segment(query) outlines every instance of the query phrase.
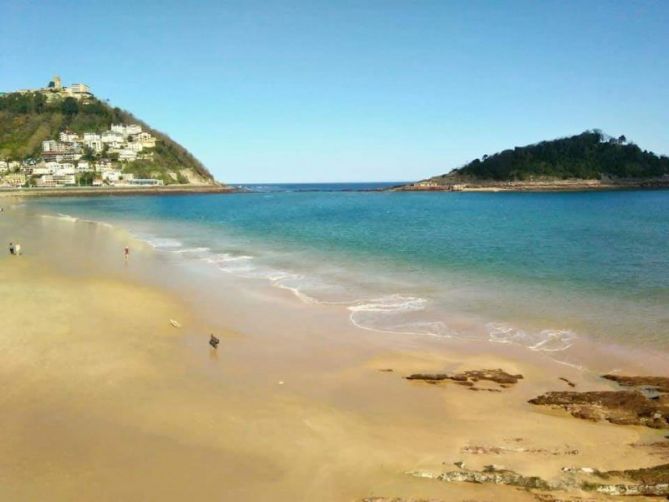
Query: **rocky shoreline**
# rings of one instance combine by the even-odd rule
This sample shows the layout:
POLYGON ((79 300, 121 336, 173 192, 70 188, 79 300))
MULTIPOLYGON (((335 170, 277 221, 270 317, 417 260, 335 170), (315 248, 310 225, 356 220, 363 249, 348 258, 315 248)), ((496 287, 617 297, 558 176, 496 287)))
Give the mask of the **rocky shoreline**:
MULTIPOLYGON (((500 485, 529 492, 539 501, 578 501, 607 499, 613 497, 669 498, 669 462, 649 467, 609 470, 589 466, 563 465, 558 476, 545 479, 536 475, 526 474, 495 464, 489 464, 480 469, 468 468, 464 459, 451 463, 456 469, 440 471, 420 469, 406 472, 411 477, 451 483, 464 483, 500 485)), ((573 417, 594 422, 606 422, 620 426, 640 426, 655 429, 669 429, 669 377, 651 376, 630 376, 605 374, 600 379, 617 384, 622 389, 589 391, 549 391, 528 401, 532 406, 565 411, 573 417)), ((500 392, 524 379, 523 375, 509 373, 501 369, 465 370, 459 373, 413 373, 405 376, 405 380, 422 382, 437 386, 449 383, 464 386, 472 390, 490 390, 500 392), (480 381, 497 387, 476 388, 480 381)), ((521 453, 550 456, 564 456, 577 460, 580 450, 571 447, 548 449, 523 446, 523 438, 515 438, 516 445, 469 445, 461 448, 461 454, 472 456, 498 456, 521 453)), ((669 441, 663 440, 646 444, 633 444, 629 446, 646 448, 654 455, 664 459, 669 458, 669 441)), ((412 499, 388 497, 368 497, 360 500, 367 502, 428 502, 427 499, 412 499)), ((564 377, 558 378, 573 388, 577 385, 564 377)))
POLYGON ((429 181, 423 181, 391 188, 388 190, 398 192, 558 192, 626 190, 642 189, 653 190, 669 188, 669 179, 660 179, 624 180, 611 181, 591 180, 553 180, 531 181, 485 181, 471 180, 465 181, 455 180, 445 183, 438 183, 429 181))
POLYGON ((132 195, 180 194, 208 194, 235 193, 235 189, 225 185, 213 184, 205 185, 183 185, 148 187, 82 187, 60 188, 22 188, 0 189, 0 197, 76 197, 99 196, 132 195))

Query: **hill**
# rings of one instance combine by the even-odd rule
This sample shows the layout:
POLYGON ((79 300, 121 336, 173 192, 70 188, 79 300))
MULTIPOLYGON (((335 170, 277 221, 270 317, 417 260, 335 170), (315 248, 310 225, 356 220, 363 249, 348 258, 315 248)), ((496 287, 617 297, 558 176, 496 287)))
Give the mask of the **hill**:
POLYGON ((414 185, 428 188, 461 183, 514 182, 544 182, 568 180, 604 180, 612 183, 639 180, 657 179, 669 175, 669 157, 657 155, 642 149, 622 136, 615 138, 606 135, 597 129, 576 135, 507 150, 491 155, 486 155, 446 174, 434 177, 414 185))
MULTIPOLYGON (((118 153, 108 155, 122 174, 132 174, 137 178, 155 178, 166 184, 211 184, 215 183, 211 174, 191 153, 166 135, 154 129, 128 112, 116 107, 112 107, 89 94, 83 99, 50 94, 44 90, 18 92, 0 95, 0 161, 36 162, 43 155, 43 142, 47 140, 58 140, 61 133, 65 131, 81 136, 85 133, 102 133, 109 130, 114 125, 136 125, 153 138, 150 149, 145 150, 145 154, 126 162, 118 162, 118 153)), ((83 158, 93 163, 103 158, 103 151, 88 151, 83 147, 83 158)))

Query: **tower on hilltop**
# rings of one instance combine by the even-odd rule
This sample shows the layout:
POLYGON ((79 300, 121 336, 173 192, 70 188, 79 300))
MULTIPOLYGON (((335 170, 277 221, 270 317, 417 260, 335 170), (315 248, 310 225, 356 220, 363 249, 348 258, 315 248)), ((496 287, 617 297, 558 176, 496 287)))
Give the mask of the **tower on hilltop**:
POLYGON ((56 90, 62 90, 62 82, 60 76, 56 75, 55 75, 51 81, 49 83, 48 88, 56 90))

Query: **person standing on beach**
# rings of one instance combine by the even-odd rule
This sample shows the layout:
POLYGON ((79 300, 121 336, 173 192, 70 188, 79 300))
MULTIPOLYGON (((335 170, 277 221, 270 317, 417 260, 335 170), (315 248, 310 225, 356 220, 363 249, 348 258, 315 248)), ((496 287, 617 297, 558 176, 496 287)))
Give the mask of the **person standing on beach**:
POLYGON ((15 253, 15 248, 13 242, 10 242, 9 245, 9 253, 12 255, 16 254, 15 253))
POLYGON ((129 248, 127 245, 124 249, 124 257, 126 262, 128 261, 129 255, 129 248))
POLYGON ((21 247, 20 243, 17 243, 15 246, 15 254, 17 255, 21 255, 21 247))

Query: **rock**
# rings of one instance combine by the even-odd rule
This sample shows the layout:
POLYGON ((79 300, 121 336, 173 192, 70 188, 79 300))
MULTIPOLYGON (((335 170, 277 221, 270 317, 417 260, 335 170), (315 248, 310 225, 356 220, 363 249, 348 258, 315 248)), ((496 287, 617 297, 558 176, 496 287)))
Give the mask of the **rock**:
POLYGON ((654 467, 617 471, 607 471, 605 474, 609 476, 618 476, 623 477, 649 485, 662 484, 669 484, 669 464, 662 464, 654 467))
POLYGON ((464 469, 465 465, 466 464, 462 461, 458 461, 453 464, 460 469, 464 469))
POLYGON ((563 467, 561 468, 562 472, 571 473, 581 473, 588 474, 599 475, 602 473, 597 469, 589 467, 563 467))
POLYGON ((556 456, 563 455, 579 455, 579 450, 570 448, 566 449, 557 449, 534 448, 516 447, 494 446, 488 446, 474 445, 472 446, 466 446, 461 449, 461 452, 469 454, 480 455, 478 454, 491 455, 500 455, 508 453, 523 453, 540 454, 556 456))
POLYGON ((568 379, 564 377, 559 377, 559 381, 560 380, 566 383, 571 387, 573 388, 576 387, 576 384, 568 379))
POLYGON ((566 391, 564 392, 549 392, 530 400, 529 403, 536 405, 545 405, 565 409, 574 417, 591 420, 605 420, 615 424, 628 425, 643 425, 653 428, 660 429, 669 428, 669 403, 664 400, 651 400, 638 391, 606 391, 580 392, 566 391))
POLYGON ((393 369, 389 368, 383 368, 385 369, 380 369, 377 371, 384 372, 393 372, 393 369))
POLYGON ((606 478, 614 477, 627 479, 637 482, 636 484, 619 483, 609 484, 594 483, 586 482, 581 485, 583 489, 609 495, 620 496, 669 496, 669 464, 663 464, 654 467, 616 471, 597 472, 599 476, 606 478))
MULTIPOLYGON (((411 380, 421 380, 430 383, 435 383, 446 380, 449 380, 468 387, 473 390, 481 390, 478 388, 474 387, 474 383, 481 381, 490 381, 496 383, 505 388, 518 382, 523 376, 519 374, 515 375, 510 374, 501 369, 489 369, 487 370, 472 370, 454 374, 440 373, 418 373, 407 376, 406 379, 411 380)), ((495 392, 499 389, 491 389, 495 392)))
POLYGON ((483 471, 462 470, 439 473, 420 471, 410 472, 409 474, 415 477, 427 478, 449 482, 464 482, 480 484, 488 484, 505 485, 519 487, 527 489, 548 490, 554 489, 547 481, 535 476, 524 476, 513 471, 504 469, 498 466, 491 465, 486 467, 483 471))
POLYGON ((650 390, 660 393, 669 393, 669 377, 639 376, 626 376, 606 374, 607 375, 602 375, 602 378, 615 382, 624 387, 644 387, 650 390))
POLYGON ((440 502, 434 499, 415 499, 413 498, 409 499, 393 497, 386 497, 380 496, 382 497, 369 497, 361 499, 361 502, 440 502))
MULTIPOLYGON (((582 490, 616 496, 669 496, 669 464, 663 464, 655 467, 621 471, 613 471, 601 472, 593 468, 562 468, 563 472, 574 474, 594 475, 605 478, 612 477, 622 478, 638 482, 633 484, 629 483, 599 483, 572 477, 564 478, 553 482, 549 482, 536 476, 526 476, 499 466, 493 465, 485 466, 482 471, 477 471, 464 469, 440 473, 425 471, 408 472, 415 477, 439 480, 446 482, 466 482, 471 483, 504 485, 518 487, 528 490, 535 490, 543 492, 558 490, 582 490)), ((538 500, 555 500, 548 495, 538 493, 538 500)))

